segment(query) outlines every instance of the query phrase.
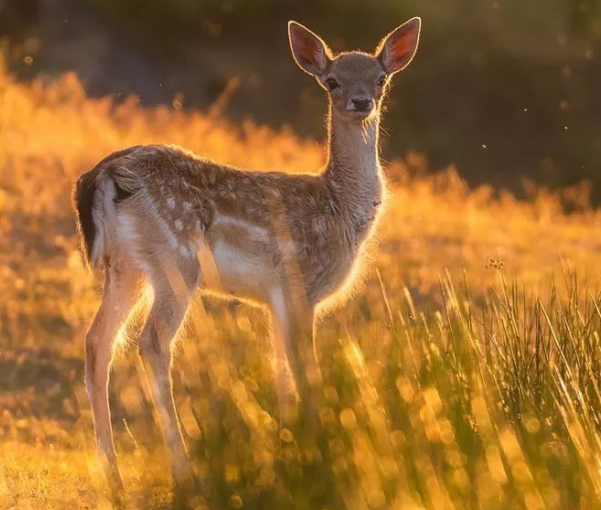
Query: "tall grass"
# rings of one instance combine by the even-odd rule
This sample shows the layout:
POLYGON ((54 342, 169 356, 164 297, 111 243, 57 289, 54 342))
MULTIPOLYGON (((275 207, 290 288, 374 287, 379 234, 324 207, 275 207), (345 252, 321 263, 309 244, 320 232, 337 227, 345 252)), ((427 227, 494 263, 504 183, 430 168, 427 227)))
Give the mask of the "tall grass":
MULTIPOLYGON (((528 202, 488 189, 468 190, 453 169, 429 176, 422 156, 411 154, 387 167, 393 190, 365 285, 347 305, 324 319, 319 327, 318 346, 323 374, 320 453, 311 448, 302 423, 288 430, 278 426, 272 350, 266 317, 261 310, 199 298, 178 348, 174 374, 178 407, 202 490, 196 506, 213 508, 354 510, 476 508, 568 509, 601 507, 600 366, 601 295, 598 288, 600 232, 599 213, 587 206, 581 190, 553 194, 536 189, 528 202), (563 213, 568 201, 573 213, 563 213)), ((177 107, 142 109, 131 99, 118 106, 109 99, 89 100, 73 75, 51 84, 20 85, 0 72, 0 508, 108 508, 110 504, 94 453, 89 408, 83 386, 82 335, 98 303, 99 282, 92 282, 82 266, 68 200, 73 179, 108 152, 129 144, 175 142, 230 164, 295 171, 315 170, 324 159, 316 143, 299 139, 289 130, 277 133, 255 125, 231 126, 216 116, 182 112, 177 107)), ((168 508, 171 497, 164 453, 133 344, 124 346, 113 369, 111 392, 118 449, 128 488, 125 505, 132 508, 168 508)))

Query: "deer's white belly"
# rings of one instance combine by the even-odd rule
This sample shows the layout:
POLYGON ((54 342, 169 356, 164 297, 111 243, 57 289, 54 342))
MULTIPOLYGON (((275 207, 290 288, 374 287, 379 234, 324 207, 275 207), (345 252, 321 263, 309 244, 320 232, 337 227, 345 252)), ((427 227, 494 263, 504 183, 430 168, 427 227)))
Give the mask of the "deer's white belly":
POLYGON ((269 262, 269 252, 266 231, 262 228, 251 225, 242 220, 220 217, 215 224, 215 228, 211 234, 210 245, 204 245, 201 251, 200 262, 203 275, 203 286, 209 291, 227 295, 253 299, 265 302, 269 300, 270 292, 278 280, 276 271, 269 262))
POLYGON ((225 293, 264 300, 268 297, 270 288, 275 276, 257 255, 241 250, 237 247, 221 241, 214 245, 212 252, 222 288, 225 293))

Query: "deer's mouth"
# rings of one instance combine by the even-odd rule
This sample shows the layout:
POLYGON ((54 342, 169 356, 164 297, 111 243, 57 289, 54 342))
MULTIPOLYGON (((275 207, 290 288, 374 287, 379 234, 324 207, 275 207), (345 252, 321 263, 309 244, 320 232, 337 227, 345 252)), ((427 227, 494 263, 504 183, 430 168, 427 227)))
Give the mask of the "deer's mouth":
POLYGON ((367 119, 373 115, 375 110, 373 107, 367 110, 361 109, 351 109, 347 109, 347 113, 352 120, 362 121, 367 119))

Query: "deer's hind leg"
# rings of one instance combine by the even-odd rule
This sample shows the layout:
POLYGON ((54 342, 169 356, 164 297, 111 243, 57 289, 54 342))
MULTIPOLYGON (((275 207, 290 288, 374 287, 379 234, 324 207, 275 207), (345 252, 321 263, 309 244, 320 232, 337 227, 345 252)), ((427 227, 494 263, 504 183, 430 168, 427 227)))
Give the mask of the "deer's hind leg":
POLYGON ((170 458, 172 474, 175 482, 181 489, 192 484, 193 476, 181 432, 173 398, 172 380, 170 372, 171 368, 173 340, 184 319, 194 291, 199 282, 200 269, 196 258, 186 259, 174 257, 170 262, 149 264, 152 269, 148 277, 154 294, 153 302, 139 341, 139 350, 150 386, 170 458))
POLYGON ((101 461, 112 490, 121 490, 123 486, 117 463, 112 431, 108 394, 109 371, 113 355, 113 347, 118 332, 141 295, 140 272, 125 260, 115 257, 106 260, 104 294, 98 311, 85 339, 85 382, 92 409, 96 441, 101 461))

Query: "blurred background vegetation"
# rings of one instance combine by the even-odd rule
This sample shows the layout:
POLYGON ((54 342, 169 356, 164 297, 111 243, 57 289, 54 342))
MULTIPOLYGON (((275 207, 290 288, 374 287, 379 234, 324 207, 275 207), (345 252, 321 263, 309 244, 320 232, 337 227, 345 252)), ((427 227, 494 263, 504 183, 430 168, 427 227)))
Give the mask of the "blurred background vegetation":
POLYGON ((0 0, 0 28, 9 69, 26 81, 38 76, 51 77, 75 69, 90 95, 137 95, 143 103, 172 105, 177 108, 220 108, 225 116, 236 122, 248 118, 277 127, 290 123, 299 134, 323 138, 324 93, 307 77, 301 75, 290 57, 286 36, 286 21, 293 18, 311 27, 326 39, 335 51, 357 48, 372 50, 380 37, 410 16, 419 15, 424 21, 422 47, 411 69, 396 80, 385 124, 391 134, 383 138, 385 158, 392 159, 413 150, 427 154, 434 169, 454 164, 471 185, 486 183, 524 193, 528 179, 551 187, 567 186, 586 178, 593 182, 593 200, 601 200, 601 97, 598 90, 601 83, 601 7, 598 0, 449 0, 443 2, 413 0, 0 0))

